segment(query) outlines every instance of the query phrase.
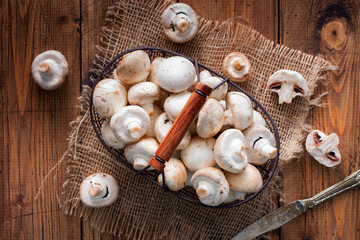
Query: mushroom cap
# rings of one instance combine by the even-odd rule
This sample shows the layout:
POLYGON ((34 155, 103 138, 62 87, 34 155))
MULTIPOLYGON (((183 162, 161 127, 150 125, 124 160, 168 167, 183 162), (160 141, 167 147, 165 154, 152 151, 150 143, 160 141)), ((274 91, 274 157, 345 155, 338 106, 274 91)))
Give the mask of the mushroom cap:
POLYGON ((55 50, 49 50, 40 54, 33 60, 31 68, 32 77, 36 82, 39 86, 45 90, 54 90, 60 87, 64 82, 68 73, 68 64, 66 58, 59 52, 55 50))
POLYGON ((184 91, 170 95, 165 101, 164 104, 164 109, 168 117, 173 121, 175 121, 175 120, 180 113, 183 108, 190 97, 191 95, 191 93, 187 91, 184 91))
POLYGON ((231 189, 238 192, 249 193, 254 193, 260 190, 263 185, 263 181, 260 173, 258 169, 249 163, 248 165, 244 171, 239 173, 225 172, 225 176, 229 184, 230 188, 231 189))
POLYGON ((162 88, 170 92, 180 92, 185 90, 189 88, 193 83, 195 76, 195 68, 193 64, 187 59, 183 57, 178 56, 174 56, 166 59, 157 58, 153 61, 151 65, 151 69, 150 80, 162 88))
POLYGON ((216 168, 212 167, 207 167, 197 170, 192 177, 191 182, 192 185, 196 191, 197 196, 198 195, 199 199, 203 204, 211 206, 215 206, 219 205, 224 202, 227 198, 229 193, 229 185, 222 171, 216 168))
POLYGON ((253 110, 253 123, 255 124, 259 124, 265 126, 266 126, 266 122, 265 120, 259 112, 255 110, 253 110))
POLYGON ((121 83, 116 80, 112 79, 104 79, 99 82, 95 87, 93 95, 93 105, 95 110, 101 117, 106 118, 111 118, 114 114, 127 105, 127 92, 125 88, 121 83))
POLYGON ((306 144, 306 149, 311 156, 319 162, 319 163, 328 167, 332 167, 337 165, 341 163, 341 155, 337 147, 339 143, 339 139, 337 135, 333 133, 328 136, 324 133, 318 130, 314 130, 307 135, 306 144))
MULTIPOLYGON (((164 170, 165 178, 165 182, 168 188, 173 191, 177 191, 185 187, 187 180, 187 172, 185 167, 181 161, 177 159, 173 158, 169 158, 171 159, 167 162, 166 161, 164 170)), ((162 183, 162 176, 161 173, 158 177, 158 181, 161 185, 162 183)))
POLYGON ((120 81, 125 84, 134 84, 146 81, 147 78, 150 72, 150 59, 148 55, 143 50, 137 50, 124 55, 122 59, 118 64, 116 71, 117 76, 120 81))
POLYGON ((236 173, 240 172, 244 170, 248 164, 246 152, 245 148, 245 141, 244 136, 240 130, 234 129, 229 129, 220 134, 215 143, 214 150, 214 154, 215 160, 219 166, 223 169, 227 171, 236 173))
MULTIPOLYGON (((148 164, 150 160, 154 155, 155 157, 155 152, 159 146, 159 143, 153 138, 147 137, 143 137, 138 141, 134 143, 130 144, 127 145, 124 150, 124 155, 129 162, 131 162, 136 170, 140 170, 148 166, 148 164)), ((147 170, 153 170, 152 166, 147 170)))
POLYGON ((120 110, 120 111, 114 114, 110 121, 110 125, 115 137, 121 141, 128 143, 135 142, 145 135, 149 127, 150 123, 150 118, 147 112, 142 108, 138 106, 134 105, 128 105, 120 110))
MULTIPOLYGON (((170 129, 173 123, 173 121, 165 114, 167 113, 163 113, 161 114, 160 114, 155 123, 154 128, 156 139, 161 143, 165 137, 167 133, 170 129)), ((190 131, 188 131, 180 143, 177 148, 177 150, 181 150, 187 147, 191 140, 191 136, 189 132, 190 131)))
POLYGON ((155 137, 154 127, 155 125, 156 120, 160 114, 164 113, 163 112, 158 106, 154 105, 153 107, 153 111, 154 110, 152 114, 149 114, 150 118, 150 124, 148 130, 146 134, 147 137, 155 137))
MULTIPOLYGON (((212 88, 216 87, 216 86, 222 82, 222 79, 212 76, 209 71, 205 70, 200 73, 200 78, 203 83, 212 88), (209 75, 210 73, 210 77, 209 75)), ((225 82, 219 87, 210 93, 209 98, 213 98, 219 101, 224 99, 228 90, 228 84, 225 82)))
POLYGON ((253 124, 244 131, 245 142, 247 148, 248 162, 257 165, 261 165, 266 163, 269 158, 275 158, 277 151, 275 139, 273 135, 269 129, 262 125, 258 124, 253 124))
POLYGON ((209 138, 215 136, 221 129, 223 125, 224 121, 224 111, 220 103, 216 100, 212 98, 208 98, 199 113, 196 127, 196 131, 199 136, 203 138, 209 138))
POLYGON ((134 85, 129 89, 128 94, 128 100, 130 104, 135 105, 139 105, 143 107, 148 113, 149 115, 153 113, 154 109, 153 108, 153 103, 158 100, 162 97, 162 93, 160 88, 155 84, 151 82, 141 82, 134 85))
POLYGON ((82 181, 79 192, 81 201, 87 206, 92 207, 103 207, 108 206, 114 203, 118 197, 119 193, 119 187, 117 182, 114 177, 108 174, 104 173, 96 173, 89 176, 82 181))
POLYGON ((226 96, 226 105, 228 109, 228 110, 225 111, 225 123, 229 123, 239 130, 243 130, 250 126, 253 121, 253 111, 252 104, 248 97, 243 93, 242 93, 235 91, 231 91, 233 92, 229 92, 226 96))
POLYGON ((214 145, 216 140, 213 138, 209 138, 205 139, 197 136, 193 136, 189 144, 185 149, 181 150, 181 159, 186 167, 189 171, 194 172, 202 168, 207 167, 212 167, 216 165, 213 152, 214 145))
POLYGON ((101 132, 102 138, 107 145, 115 149, 120 149, 125 147, 126 143, 119 141, 114 135, 111 129, 110 124, 110 119, 106 119, 102 125, 101 130, 101 132))
POLYGON ((171 41, 178 43, 183 43, 192 40, 195 36, 199 30, 199 26, 196 14, 192 8, 188 5, 183 3, 176 3, 171 5, 165 9, 162 15, 162 23, 165 33, 171 41))
POLYGON ((238 52, 234 52, 229 54, 225 57, 223 61, 222 68, 224 75, 225 76, 230 78, 230 80, 237 82, 242 82, 247 80, 251 71, 251 65, 249 61, 246 56, 242 53, 238 52))
POLYGON ((279 95, 279 104, 284 103, 282 102, 291 103, 293 97, 300 96, 308 96, 308 88, 307 83, 303 76, 299 73, 295 71, 289 70, 279 70, 272 74, 267 83, 267 88, 274 92, 277 92, 279 95))

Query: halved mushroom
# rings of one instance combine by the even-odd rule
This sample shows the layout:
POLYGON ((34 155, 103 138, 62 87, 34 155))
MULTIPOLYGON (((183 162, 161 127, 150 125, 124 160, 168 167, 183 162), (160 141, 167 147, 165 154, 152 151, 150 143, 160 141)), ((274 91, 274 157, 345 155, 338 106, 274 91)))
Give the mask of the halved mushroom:
POLYGON ((312 157, 316 159, 319 163, 324 165, 328 167, 332 167, 337 165, 341 163, 341 156, 339 151, 337 147, 339 143, 339 139, 337 135, 333 133, 327 136, 326 134, 318 130, 314 130, 307 136, 306 143, 306 149, 312 157))
POLYGON ((269 129, 262 125, 258 124, 253 124, 244 131, 244 135, 247 149, 248 162, 256 165, 260 165, 265 164, 268 159, 276 157, 277 151, 275 139, 273 135, 269 129))
POLYGON ((215 143, 214 150, 214 154, 215 160, 219 166, 223 169, 227 171, 236 173, 240 172, 244 170, 248 164, 246 152, 245 141, 244 136, 240 130, 234 129, 229 129, 220 134, 215 143))
POLYGON ((207 167, 212 167, 216 165, 213 152, 214 146, 216 140, 214 138, 210 138, 204 139, 197 136, 194 136, 191 140, 189 144, 185 149, 181 150, 181 159, 186 167, 189 171, 194 172, 202 168, 207 167))
POLYGON ((199 170, 195 172, 191 180, 192 185, 196 191, 196 193, 202 203, 206 205, 213 206, 217 206, 224 202, 227 198, 229 193, 229 185, 222 171, 216 168, 212 167, 207 167, 199 170))
POLYGON ((258 169, 249 163, 248 165, 244 171, 237 173, 229 172, 225 172, 225 176, 229 184, 230 189, 234 191, 245 193, 252 193, 256 192, 260 190, 263 184, 263 181, 260 173, 258 169))
POLYGON ((162 15, 162 23, 165 33, 171 41, 178 43, 183 43, 191 40, 194 38, 198 31, 199 26, 196 14, 192 8, 188 5, 183 3, 176 3, 171 5, 165 9, 162 15))
POLYGON ((198 116, 198 119, 196 127, 196 131, 199 136, 203 138, 209 138, 215 136, 221 129, 223 125, 224 121, 224 111, 220 103, 216 100, 212 98, 208 98, 210 99, 207 99, 204 105, 201 109, 198 116))
POLYGON ((170 92, 180 92, 185 90, 189 88, 193 84, 195 76, 195 68, 193 64, 187 59, 183 57, 178 56, 174 56, 166 59, 162 58, 156 58, 151 64, 151 69, 150 80, 162 88, 170 92))
MULTIPOLYGON (((134 143, 130 144, 127 145, 124 150, 124 155, 129 162, 131 162, 136 170, 140 170, 148 166, 150 164, 148 164, 150 160, 154 155, 155 157, 155 152, 159 146, 159 144, 155 139, 147 137, 143 137, 138 141, 134 143)), ((152 166, 147 170, 153 170, 152 166)))
POLYGON ((126 143, 118 140, 114 135, 111 129, 110 124, 110 119, 106 119, 102 125, 101 130, 102 138, 107 145, 115 149, 120 149, 125 147, 126 143))
POLYGON ((136 50, 127 54, 123 56, 122 60, 118 64, 116 69, 116 73, 119 80, 124 84, 128 84, 132 85, 137 83, 146 81, 147 78, 150 72, 150 59, 148 55, 144 51, 140 50, 136 50))
POLYGON ((127 92, 125 88, 121 83, 116 80, 112 79, 104 79, 99 82, 95 87, 93 95, 93 103, 95 111, 103 118, 111 118, 114 114, 127 105, 127 92))
POLYGON ((230 80, 237 82, 243 82, 247 80, 249 76, 251 69, 251 65, 248 59, 243 53, 238 52, 234 52, 229 54, 224 58, 222 67, 224 75, 225 76, 230 78, 230 80))
POLYGON ((168 117, 173 121, 175 121, 175 120, 180 113, 183 108, 190 97, 191 95, 191 93, 187 91, 184 91, 170 95, 165 101, 164 104, 164 109, 168 117))
POLYGON ((224 125, 231 125, 240 130, 243 130, 250 126, 250 125, 253 121, 253 110, 251 102, 247 96, 243 93, 232 91, 233 92, 229 92, 226 96, 226 105, 228 109, 225 112, 225 120, 224 125))
POLYGON ((149 115, 152 115, 154 112, 154 102, 160 100, 161 96, 162 96, 161 89, 155 84, 151 82, 142 82, 134 85, 129 89, 128 94, 128 100, 130 104, 135 105, 139 105, 146 110, 149 115))
POLYGON ((121 141, 128 143, 135 142, 145 135, 149 127, 150 123, 150 118, 147 112, 142 108, 138 106, 132 105, 128 105, 115 114, 111 117, 110 125, 115 137, 121 141))
POLYGON ((117 182, 114 177, 108 174, 104 173, 96 173, 91 175, 84 179, 80 186, 80 191, 79 189, 80 197, 81 201, 87 206, 92 207, 103 207, 108 206, 114 203, 118 197, 119 193, 119 187, 117 182))
POLYGON ((64 82, 68 73, 68 64, 66 59, 63 54, 57 51, 53 50, 49 50, 40 54, 33 60, 31 68, 32 77, 36 82, 39 86, 45 90, 54 90, 60 87, 64 82))
POLYGON ((295 71, 289 70, 278 70, 274 74, 270 76, 269 80, 267 83, 267 88, 273 92, 277 92, 279 96, 279 104, 286 103, 291 103, 293 98, 297 96, 301 96, 305 97, 308 93, 308 88, 307 83, 303 76, 299 73, 295 71))
MULTIPOLYGON (((187 179, 187 172, 185 167, 181 161, 177 159, 171 157, 169 161, 165 163, 164 173, 165 177, 165 183, 169 189, 173 191, 177 191, 185 187, 187 179)), ((161 173, 158 177, 158 183, 163 184, 162 174, 161 173)))

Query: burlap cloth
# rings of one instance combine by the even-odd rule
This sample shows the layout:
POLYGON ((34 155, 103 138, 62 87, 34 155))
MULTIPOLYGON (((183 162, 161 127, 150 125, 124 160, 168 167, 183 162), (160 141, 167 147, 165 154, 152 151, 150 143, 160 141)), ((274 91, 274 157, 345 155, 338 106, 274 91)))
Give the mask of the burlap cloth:
MULTIPOLYGON (((278 172, 260 196, 244 205, 229 209, 211 209, 191 204, 168 193, 164 193, 161 189, 125 167, 107 152, 96 136, 90 121, 89 112, 89 89, 85 87, 82 96, 81 106, 82 112, 75 122, 70 137, 70 144, 66 156, 68 178, 64 185, 64 210, 66 214, 82 217, 91 222, 92 226, 108 233, 133 239, 228 239, 245 227, 268 212, 272 207, 270 199, 272 192, 278 192, 278 172), (109 173, 117 179, 121 189, 119 198, 116 203, 109 207, 97 209, 85 207, 79 199, 79 186, 84 178, 95 172, 109 173)), ((103 29, 98 53, 92 73, 91 81, 108 62, 122 51, 139 46, 151 46, 163 48, 184 54, 221 73, 221 63, 225 55, 234 51, 240 51, 247 55, 252 65, 252 72, 249 81, 240 85, 258 100, 269 112, 278 126, 281 138, 281 149, 280 166, 302 151, 302 142, 304 135, 304 128, 309 111, 316 101, 298 97, 290 104, 278 105, 278 95, 265 90, 267 79, 274 72, 280 69, 290 69, 301 73, 308 82, 311 97, 318 81, 324 77, 323 72, 331 66, 324 60, 277 44, 267 39, 247 25, 232 21, 222 22, 213 22, 200 17, 200 31, 194 40, 185 44, 174 44, 163 33, 160 18, 162 11, 173 2, 161 0, 143 1, 119 1, 108 9, 107 24, 103 29)))

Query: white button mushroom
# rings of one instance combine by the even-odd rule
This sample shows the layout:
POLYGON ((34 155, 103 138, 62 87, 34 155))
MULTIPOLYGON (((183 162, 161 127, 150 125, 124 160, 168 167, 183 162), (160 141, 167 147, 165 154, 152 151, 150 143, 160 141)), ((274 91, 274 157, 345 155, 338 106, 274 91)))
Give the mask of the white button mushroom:
POLYGON ((171 5, 165 9, 162 15, 162 23, 165 33, 171 41, 178 43, 183 43, 191 40, 194 38, 198 31, 199 26, 196 14, 192 8, 188 5, 183 3, 177 3, 171 5))
POLYGON ((98 83, 95 87, 93 95, 93 103, 95 111, 103 118, 111 118, 114 114, 127 105, 127 92, 125 88, 121 83, 116 80, 112 79, 104 79, 98 83))
POLYGON ((229 184, 230 188, 234 191, 245 193, 254 193, 260 190, 263 184, 263 181, 260 173, 258 169, 249 163, 248 165, 244 171, 239 173, 225 172, 225 176, 229 184))
MULTIPOLYGON (((200 79, 203 83, 212 88, 216 87, 216 86, 222 82, 222 80, 221 78, 212 76, 210 72, 206 70, 200 72, 200 79)), ((209 98, 213 98, 219 101, 223 100, 225 97, 228 90, 228 84, 225 82, 211 93, 209 96, 209 98)), ((197 80, 197 77, 194 79, 197 80)))
POLYGON ((191 95, 191 93, 187 91, 184 91, 170 95, 165 101, 164 104, 164 109, 168 117, 173 121, 175 121, 175 120, 180 113, 183 108, 190 97, 191 95))
POLYGON ((229 129, 220 134, 215 143, 214 150, 214 154, 215 160, 220 167, 225 170, 236 173, 240 172, 244 170, 248 164, 246 152, 245 141, 244 137, 241 131, 234 129, 229 129))
POLYGON ((130 105, 123 108, 112 117, 110 123, 111 128, 116 138, 123 142, 130 143, 135 142, 145 135, 149 127, 150 123, 150 118, 148 114, 145 110, 138 106, 130 105))
POLYGON ((224 121, 224 111, 220 103, 216 100, 212 98, 208 98, 199 113, 196 127, 196 131, 199 136, 203 138, 209 138, 215 136, 221 129, 223 125, 224 121))
POLYGON ((162 88, 170 92, 180 92, 185 90, 189 88, 193 83, 195 76, 195 67, 190 61, 185 58, 177 56, 174 56, 166 59, 160 58, 156 58, 151 64, 151 69, 150 80, 162 88))
POLYGON ((212 167, 206 167, 208 168, 203 168, 195 172, 191 180, 192 185, 196 191, 196 193, 202 203, 209 206, 217 206, 224 202, 227 198, 229 193, 229 185, 222 171, 216 168, 212 167))
POLYGON ((327 136, 326 134, 318 130, 314 130, 307 136, 306 143, 306 149, 311 156, 316 159, 319 163, 328 167, 332 167, 337 165, 341 163, 341 156, 339 151, 337 147, 339 143, 339 139, 337 135, 333 133, 327 136))
POLYGON ((154 109, 153 113, 149 115, 150 117, 150 124, 148 130, 146 134, 146 136, 151 137, 155 137, 155 133, 154 128, 156 120, 160 114, 164 113, 163 112, 158 106, 154 105, 153 108, 154 109))
POLYGON ((248 162, 253 164, 260 165, 265 164, 268 159, 276 156, 277 151, 275 139, 273 135, 269 129, 262 125, 258 124, 254 124, 244 131, 244 135, 247 149, 248 162))
POLYGON ((106 119, 102 125, 101 130, 102 138, 107 145, 115 149, 120 149, 125 147, 126 143, 118 140, 114 135, 111 129, 110 124, 110 119, 106 119))
POLYGON ((194 136, 191 140, 189 144, 185 149, 181 150, 181 159, 186 167, 189 171, 194 172, 202 168, 207 167, 212 167, 216 165, 213 152, 214 145, 216 140, 214 138, 210 138, 204 139, 197 136, 194 136))
POLYGON ((122 60, 118 64, 116 69, 116 73, 119 80, 124 84, 128 84, 132 85, 137 83, 146 81, 147 78, 150 72, 150 58, 145 52, 141 50, 137 50, 129 53, 123 56, 122 60))
POLYGON ((265 120, 259 112, 255 110, 253 110, 253 124, 259 124, 265 126, 266 126, 266 122, 265 120))
POLYGON ((240 201, 245 199, 246 193, 245 193, 234 191, 230 188, 230 189, 228 197, 225 201, 226 203, 231 202, 238 200, 240 200, 240 201))
MULTIPOLYGON (((124 155, 127 160, 132 163, 135 169, 137 170, 141 170, 148 166, 150 164, 148 164, 150 160, 154 155, 155 157, 155 152, 159 146, 159 144, 155 139, 147 137, 143 137, 138 141, 134 143, 130 144, 127 145, 124 150, 124 155)), ((147 170, 153 170, 152 166, 147 170)))
POLYGON ((154 107, 153 103, 156 101, 160 100, 161 96, 162 96, 161 89, 155 84, 151 82, 142 82, 134 85, 129 89, 128 94, 128 100, 130 104, 135 105, 139 105, 145 109, 150 116, 154 113, 154 107))
POLYGON ((249 61, 246 56, 242 53, 238 52, 233 52, 228 55, 224 58, 222 67, 224 75, 225 76, 230 78, 230 80, 238 82, 243 82, 247 80, 249 76, 251 69, 251 65, 249 61))
MULTIPOLYGON (((173 121, 165 114, 167 113, 162 113, 157 119, 155 123, 154 129, 156 138, 161 143, 165 137, 167 133, 170 129, 173 123, 173 121)), ((191 136, 189 132, 190 131, 188 131, 180 143, 177 148, 177 150, 181 150, 187 147, 191 140, 191 136)))
POLYGON ((114 177, 108 174, 104 173, 97 173, 91 175, 84 179, 80 186, 80 198, 83 203, 87 206, 92 207, 103 207, 108 206, 114 203, 118 197, 119 193, 119 187, 117 182, 114 177))
POLYGON ((225 112, 225 120, 224 125, 231 125, 240 130, 243 130, 250 126, 250 125, 253 121, 253 110, 251 102, 247 96, 243 93, 232 91, 233 92, 229 92, 226 96, 226 105, 228 109, 225 112))
POLYGON ((291 103, 293 98, 297 96, 307 96, 308 92, 308 88, 307 83, 303 76, 299 73, 295 71, 289 70, 280 70, 271 75, 267 84, 267 88, 273 92, 277 92, 279 96, 279 104, 286 103, 291 103))
POLYGON ((45 90, 54 90, 60 87, 64 82, 68 73, 68 64, 65 57, 59 52, 54 50, 50 50, 40 54, 33 60, 31 68, 32 77, 36 82, 39 86, 45 90))
MULTIPOLYGON (((166 161, 164 170, 165 178, 165 183, 169 189, 173 191, 177 191, 185 187, 187 179, 187 172, 185 167, 181 161, 177 159, 173 158, 169 158, 171 159, 167 162, 166 161)), ((158 183, 163 184, 162 178, 162 174, 161 173, 158 177, 158 183)))

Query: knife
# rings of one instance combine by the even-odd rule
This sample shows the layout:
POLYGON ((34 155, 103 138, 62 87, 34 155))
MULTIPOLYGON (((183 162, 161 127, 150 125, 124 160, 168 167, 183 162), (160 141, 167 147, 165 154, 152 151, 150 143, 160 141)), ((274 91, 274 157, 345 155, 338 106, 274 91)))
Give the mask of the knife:
POLYGON ((281 207, 267 215, 263 217, 249 226, 232 238, 232 240, 249 240, 269 231, 276 229, 290 221, 305 212, 309 209, 322 203, 325 201, 337 196, 346 191, 354 188, 360 185, 360 169, 347 177, 341 181, 308 199, 298 200, 281 207))

